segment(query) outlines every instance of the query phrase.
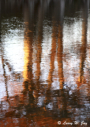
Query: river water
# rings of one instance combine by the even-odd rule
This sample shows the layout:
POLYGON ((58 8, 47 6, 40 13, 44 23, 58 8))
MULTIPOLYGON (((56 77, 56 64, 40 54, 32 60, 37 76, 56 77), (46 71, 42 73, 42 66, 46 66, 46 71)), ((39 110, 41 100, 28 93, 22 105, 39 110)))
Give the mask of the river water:
POLYGON ((50 127, 54 126, 56 127, 61 126, 70 127, 68 126, 86 127, 90 127, 90 22, 90 4, 89 0, 25 0, 0 0, 0 127, 9 126, 14 127, 50 127))

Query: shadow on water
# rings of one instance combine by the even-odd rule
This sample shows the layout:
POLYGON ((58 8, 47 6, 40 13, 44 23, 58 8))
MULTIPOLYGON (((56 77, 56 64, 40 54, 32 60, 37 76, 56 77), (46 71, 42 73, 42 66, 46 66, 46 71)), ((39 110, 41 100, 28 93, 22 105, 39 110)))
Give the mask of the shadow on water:
POLYGON ((0 95, 0 127, 11 125, 12 127, 16 126, 25 127, 25 126, 29 127, 41 127, 64 126, 90 126, 90 79, 89 68, 90 48, 89 43, 90 39, 88 33, 89 35, 89 25, 88 21, 90 20, 89 11, 89 0, 84 1, 70 0, 42 0, 44 1, 36 0, 16 0, 12 1, 0 0, 0 64, 0 95), (19 67, 24 66, 20 69, 18 69, 18 65, 19 67), (80 24, 80 28, 78 28, 78 24, 80 24), (78 30, 80 31, 78 34, 78 30))

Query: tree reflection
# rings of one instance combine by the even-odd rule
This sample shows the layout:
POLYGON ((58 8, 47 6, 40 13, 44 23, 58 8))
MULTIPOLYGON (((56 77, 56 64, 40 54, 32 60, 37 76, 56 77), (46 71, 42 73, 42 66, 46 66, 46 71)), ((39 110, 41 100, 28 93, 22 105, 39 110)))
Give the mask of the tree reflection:
POLYGON ((57 34, 57 27, 55 25, 55 21, 53 21, 52 28, 53 26, 52 31, 52 44, 50 58, 50 68, 48 78, 48 90, 50 90, 52 82, 54 81, 52 81, 54 69, 54 64, 56 52, 56 48, 57 34))
POLYGON ((88 11, 88 0, 84 3, 82 4, 84 4, 83 7, 84 5, 83 14, 82 28, 82 42, 81 51, 81 55, 80 68, 80 73, 79 82, 82 83, 84 82, 84 70, 85 64, 86 54, 87 40, 87 25, 88 11))
POLYGON ((60 89, 63 89, 64 78, 63 73, 63 50, 62 37, 62 28, 59 24, 58 38, 58 56, 57 54, 58 62, 58 73, 60 80, 59 79, 60 85, 60 89))
POLYGON ((38 29, 37 28, 38 33, 37 36, 37 40, 34 40, 38 43, 36 43, 37 47, 36 51, 37 49, 37 54, 36 58, 37 56, 36 61, 36 67, 37 65, 36 70, 36 88, 35 88, 37 92, 36 95, 37 93, 37 97, 40 91, 40 82, 41 68, 40 63, 41 65, 41 60, 42 50, 42 46, 43 32, 43 24, 44 12, 45 14, 43 7, 44 9, 44 4, 42 3, 40 3, 40 7, 38 9, 38 25, 37 23, 38 29))
POLYGON ((63 89, 64 78, 63 73, 63 25, 64 11, 65 1, 60 1, 60 20, 59 18, 60 22, 59 20, 58 33, 58 52, 57 56, 58 62, 58 72, 60 85, 60 89, 63 89))
POLYGON ((5 82, 6 91, 7 99, 8 101, 9 96, 8 92, 7 79, 5 66, 5 62, 2 54, 2 62, 3 70, 3 74, 5 82))
MULTIPOLYGON (((32 59, 33 61, 32 57, 33 49, 33 44, 32 46, 33 42, 33 25, 32 27, 33 21, 33 15, 31 14, 35 13, 32 11, 34 11, 34 7, 31 7, 30 9, 31 4, 33 1, 30 3, 25 4, 25 9, 24 11, 25 15, 25 19, 24 17, 25 21, 25 28, 24 43, 24 67, 23 76, 24 80, 23 84, 24 92, 23 90, 24 97, 24 101, 25 99, 27 100, 27 104, 26 105, 28 106, 29 103, 30 109, 34 104, 33 89, 34 88, 33 79, 32 64, 33 64, 32 59), (29 11, 31 11, 30 15, 29 16, 29 11)), ((27 106, 27 110, 30 110, 28 109, 29 107, 28 107, 27 106)))

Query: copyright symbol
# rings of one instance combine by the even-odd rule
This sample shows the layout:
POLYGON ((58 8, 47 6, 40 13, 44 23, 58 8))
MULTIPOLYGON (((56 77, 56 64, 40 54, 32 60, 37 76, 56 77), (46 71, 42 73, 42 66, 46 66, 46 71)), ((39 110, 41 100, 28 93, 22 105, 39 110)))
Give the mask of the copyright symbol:
POLYGON ((57 125, 61 125, 61 121, 56 122, 59 124, 57 125))

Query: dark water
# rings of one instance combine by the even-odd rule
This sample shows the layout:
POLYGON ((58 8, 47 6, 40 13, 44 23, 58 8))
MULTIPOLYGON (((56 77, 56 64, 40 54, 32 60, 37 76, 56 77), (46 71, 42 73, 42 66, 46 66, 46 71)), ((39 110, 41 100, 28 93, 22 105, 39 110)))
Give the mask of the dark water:
POLYGON ((0 0, 0 127, 39 127, 56 127, 60 126, 69 127, 81 127, 90 127, 90 22, 90 10, 89 8, 90 4, 89 0, 0 0))

